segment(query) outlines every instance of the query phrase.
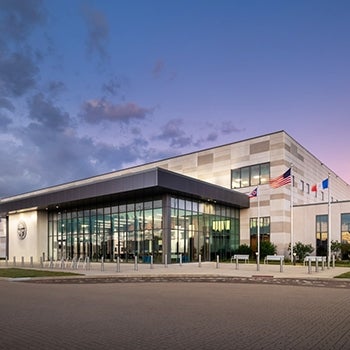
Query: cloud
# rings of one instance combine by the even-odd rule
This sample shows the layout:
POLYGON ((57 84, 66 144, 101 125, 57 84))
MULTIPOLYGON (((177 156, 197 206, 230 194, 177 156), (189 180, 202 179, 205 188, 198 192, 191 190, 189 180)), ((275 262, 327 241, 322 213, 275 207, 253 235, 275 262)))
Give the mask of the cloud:
POLYGON ((243 130, 238 128, 231 122, 233 121, 223 121, 221 125, 221 129, 220 129, 223 134, 229 134, 233 133, 240 132, 243 130))
POLYGON ((52 95, 54 96, 66 90, 66 86, 65 85, 62 81, 50 81, 48 84, 48 92, 52 95))
POLYGON ((216 141, 218 138, 218 133, 214 131, 212 132, 211 132, 206 136, 205 141, 212 142, 216 141))
POLYGON ((52 101, 46 99, 42 93, 38 93, 32 97, 29 101, 28 105, 29 109, 29 113, 28 117, 32 120, 37 122, 49 129, 56 130, 65 130, 70 124, 70 119, 69 114, 63 111, 59 108, 53 105, 52 101))
POLYGON ((27 38, 35 26, 45 23, 46 19, 46 12, 42 0, 2 0, 0 3, 0 41, 5 40, 5 41, 14 40, 17 42, 21 42, 27 38))
POLYGON ((2 115, 0 112, 0 118, 1 132, 6 132, 8 127, 12 122, 11 118, 7 117, 8 116, 2 115))
POLYGON ((21 128, 13 131, 13 137, 18 142, 6 142, 6 152, 3 148, 4 144, 0 142, 0 160, 2 167, 6 167, 6 172, 1 174, 0 179, 0 196, 4 196, 16 193, 27 191, 77 179, 91 176, 97 173, 96 169, 90 162, 90 158, 95 150, 95 146, 91 140, 87 138, 78 138, 73 134, 58 132, 47 127, 47 125, 32 123, 25 128, 21 128), (11 153, 11 157, 7 156, 11 153))
POLYGON ((127 142, 116 145, 107 144, 102 142, 96 142, 90 137, 80 137, 72 130, 68 132, 51 128, 49 124, 33 122, 26 126, 12 130, 12 139, 0 139, 0 163, 6 171, 0 174, 0 197, 23 192, 89 177, 125 167, 143 163, 148 160, 153 160, 156 152, 150 150, 148 140, 139 134, 130 134, 127 142))
POLYGON ((86 5, 83 9, 82 13, 84 19, 87 26, 88 33, 87 42, 87 49, 89 54, 97 53, 101 59, 107 58, 107 54, 106 47, 108 41, 109 35, 109 24, 103 12, 101 12, 86 5))
POLYGON ((112 77, 108 82, 102 84, 102 90, 103 92, 112 96, 114 96, 118 95, 122 86, 122 80, 116 77, 112 77))
POLYGON ((186 131, 180 126, 184 123, 182 119, 172 119, 167 122, 162 128, 161 126, 161 133, 157 138, 161 140, 165 140, 168 141, 171 147, 180 148, 186 147, 192 145, 192 137, 190 136, 186 136, 186 131))
POLYGON ((165 78, 166 81, 172 81, 176 79, 177 75, 177 73, 173 71, 168 71, 170 70, 166 69, 165 62, 161 59, 160 59, 155 62, 155 63, 152 70, 152 74, 153 78, 158 79, 162 77, 165 78))
POLYGON ((118 104, 114 105, 102 99, 98 100, 90 100, 85 102, 82 107, 82 111, 80 115, 85 121, 92 124, 97 124, 106 121, 128 123, 134 119, 145 119, 147 115, 153 112, 153 109, 140 107, 134 103, 118 104))
POLYGON ((16 52, 8 56, 2 55, 0 53, 0 94, 7 96, 14 96, 16 97, 21 96, 36 85, 36 76, 39 70, 32 59, 30 52, 22 52, 24 53, 16 52))
POLYGON ((154 65, 152 72, 154 78, 158 78, 161 74, 163 72, 164 68, 165 65, 163 60, 157 60, 154 65))
POLYGON ((12 112, 16 109, 15 108, 11 101, 9 99, 2 97, 0 97, 0 108, 2 108, 12 112))

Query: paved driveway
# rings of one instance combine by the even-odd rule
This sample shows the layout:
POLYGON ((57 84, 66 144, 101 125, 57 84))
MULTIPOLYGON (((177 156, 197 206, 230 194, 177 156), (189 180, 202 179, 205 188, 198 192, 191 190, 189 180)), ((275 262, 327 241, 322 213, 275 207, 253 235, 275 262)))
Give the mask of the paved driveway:
POLYGON ((43 284, 12 282, 0 280, 0 349, 266 349, 350 349, 350 289, 277 285, 228 283, 116 283, 94 284, 43 284))

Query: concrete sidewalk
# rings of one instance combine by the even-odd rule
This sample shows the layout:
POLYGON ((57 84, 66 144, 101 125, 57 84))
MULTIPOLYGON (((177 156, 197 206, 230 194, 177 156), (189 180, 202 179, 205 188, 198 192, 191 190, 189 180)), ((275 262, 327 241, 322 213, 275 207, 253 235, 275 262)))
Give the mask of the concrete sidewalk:
POLYGON ((113 276, 118 277, 165 276, 169 277, 172 276, 197 276, 240 277, 257 277, 272 278, 276 279, 281 278, 308 279, 331 279, 343 273, 350 271, 350 268, 338 267, 333 268, 319 265, 317 269, 314 264, 310 270, 309 266, 294 265, 287 265, 273 264, 260 264, 259 271, 256 264, 248 263, 220 263, 212 262, 173 264, 168 265, 139 263, 135 265, 134 263, 112 263, 108 262, 104 263, 91 263, 86 265, 81 262, 75 264, 68 262, 62 266, 61 262, 45 262, 42 267, 35 263, 32 267, 29 263, 22 264, 18 263, 15 265, 9 262, 6 264, 2 261, 0 267, 36 268, 46 270, 75 272, 90 277, 102 277, 113 276))
MULTIPOLYGON (((53 271, 73 272, 77 274, 73 276, 58 276, 31 278, 20 278, 8 279, 9 281, 39 283, 70 284, 130 283, 141 283, 150 282, 155 283, 178 282, 239 283, 300 286, 350 289, 350 279, 339 279, 334 277, 350 271, 350 268, 344 268, 340 267, 330 268, 313 265, 311 270, 306 266, 282 265, 282 272, 280 264, 260 264, 259 271, 256 264, 242 263, 237 266, 236 263, 219 263, 213 262, 173 264, 164 265, 160 264, 146 264, 120 263, 118 267, 117 263, 91 263, 87 265, 82 263, 74 264, 70 262, 62 266, 61 262, 50 263, 46 262, 43 267, 34 264, 32 267, 27 264, 12 266, 8 265, 7 267, 30 268, 53 271)), ((0 268, 5 266, 0 264, 0 268)))

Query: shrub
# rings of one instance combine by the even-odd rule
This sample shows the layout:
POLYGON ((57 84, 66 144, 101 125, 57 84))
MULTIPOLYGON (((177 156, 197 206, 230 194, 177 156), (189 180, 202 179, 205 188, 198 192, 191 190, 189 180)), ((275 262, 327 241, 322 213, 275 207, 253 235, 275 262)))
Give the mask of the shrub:
POLYGON ((260 259, 264 259, 267 255, 272 255, 276 254, 277 250, 277 246, 272 243, 268 241, 262 241, 260 244, 260 259))
POLYGON ((349 260, 350 256, 350 244, 348 243, 342 243, 340 248, 341 250, 342 260, 349 260))
POLYGON ((342 256, 341 250, 342 246, 342 243, 340 243, 337 241, 332 240, 331 243, 331 252, 335 257, 337 260, 341 260, 342 256))
MULTIPOLYGON (((296 243, 295 244, 293 248, 293 253, 295 253, 296 260, 300 262, 304 260, 305 257, 311 254, 314 250, 314 249, 311 244, 304 244, 300 241, 296 243)), ((290 243, 288 249, 289 253, 291 251, 290 247, 290 243)))
POLYGON ((237 254, 246 254, 251 255, 252 251, 250 247, 246 244, 243 244, 238 247, 238 249, 234 252, 237 254))

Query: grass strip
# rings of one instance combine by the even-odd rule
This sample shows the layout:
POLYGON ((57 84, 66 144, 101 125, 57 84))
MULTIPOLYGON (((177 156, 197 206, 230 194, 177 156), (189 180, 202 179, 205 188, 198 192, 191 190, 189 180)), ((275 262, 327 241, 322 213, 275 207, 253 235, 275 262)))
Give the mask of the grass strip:
POLYGON ((350 280, 350 272, 345 272, 347 273, 344 273, 340 275, 333 277, 336 278, 349 278, 350 280))
POLYGON ((0 271, 0 277, 15 278, 36 277, 41 277, 62 276, 75 276, 80 275, 82 274, 68 272, 56 271, 36 270, 32 269, 10 268, 1 268, 0 271))

